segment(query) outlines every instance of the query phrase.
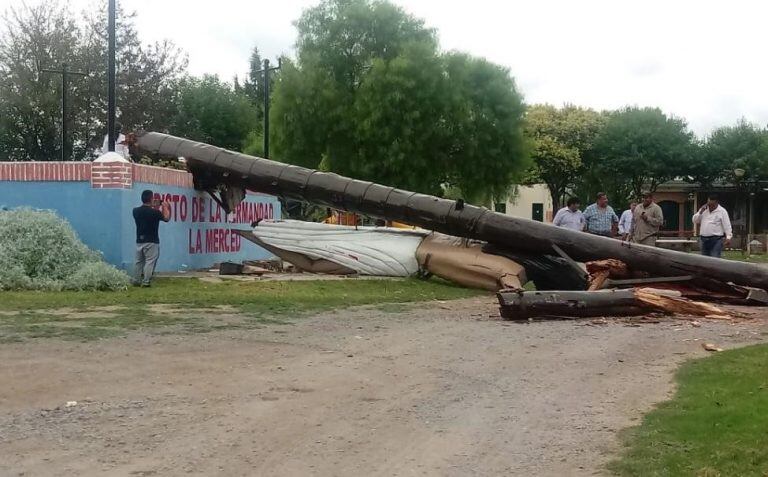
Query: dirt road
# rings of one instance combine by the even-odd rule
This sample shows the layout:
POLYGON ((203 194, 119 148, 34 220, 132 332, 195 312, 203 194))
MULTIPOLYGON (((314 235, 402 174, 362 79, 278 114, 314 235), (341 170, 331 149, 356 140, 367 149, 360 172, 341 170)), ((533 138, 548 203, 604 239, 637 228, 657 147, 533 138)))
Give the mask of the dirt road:
POLYGON ((765 327, 755 322, 735 325, 705 321, 699 329, 678 321, 630 326, 626 324, 590 325, 585 322, 507 323, 488 318, 497 312, 491 297, 439 304, 349 310, 296 320, 292 325, 269 325, 261 329, 190 335, 137 335, 88 343, 42 340, 1 346, 0 355, 0 475, 48 476, 103 475, 349 476, 472 475, 595 475, 618 448, 617 431, 633 424, 651 405, 669 395, 674 368, 684 358, 704 355, 700 341, 712 341, 726 348, 761 341, 765 327))

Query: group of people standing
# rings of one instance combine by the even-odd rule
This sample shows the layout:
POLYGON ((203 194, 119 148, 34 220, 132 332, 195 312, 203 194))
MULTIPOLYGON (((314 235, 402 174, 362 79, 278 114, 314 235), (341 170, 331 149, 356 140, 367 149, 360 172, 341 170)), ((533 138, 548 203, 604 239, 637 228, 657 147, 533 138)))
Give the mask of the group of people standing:
MULTIPOLYGON (((652 192, 642 193, 642 201, 632 201, 629 209, 625 210, 619 218, 609 203, 607 194, 602 192, 597 194, 596 201, 582 212, 579 198, 571 197, 563 208, 558 211, 553 220, 553 225, 612 238, 618 237, 622 240, 650 246, 656 246, 659 231, 664 222, 664 216, 661 207, 655 203, 652 192)), ((700 227, 701 254, 720 258, 723 246, 728 246, 732 237, 732 229, 728 213, 719 203, 717 195, 712 194, 705 205, 693 216, 692 221, 700 227)))

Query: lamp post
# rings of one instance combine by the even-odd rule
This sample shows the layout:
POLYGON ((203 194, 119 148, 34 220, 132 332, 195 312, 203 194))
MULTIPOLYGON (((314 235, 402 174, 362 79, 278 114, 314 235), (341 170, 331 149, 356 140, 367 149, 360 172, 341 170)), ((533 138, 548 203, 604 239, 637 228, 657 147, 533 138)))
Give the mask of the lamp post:
POLYGON ((115 76, 116 62, 115 58, 116 42, 116 0, 108 0, 108 60, 107 71, 108 85, 107 94, 108 98, 107 119, 107 123, 108 151, 111 152, 115 151, 115 142, 117 138, 115 129, 116 123, 115 116, 116 118, 116 80, 115 76))
POLYGON ((40 72, 60 74, 62 79, 61 87, 62 91, 61 102, 62 113, 61 138, 61 162, 71 160, 71 155, 68 133, 69 118, 68 113, 68 98, 70 75, 87 76, 86 73, 68 70, 68 63, 63 63, 60 70, 50 69, 41 69, 40 72))
POLYGON ((751 246, 752 238, 754 235, 754 204, 755 192, 750 185, 755 181, 743 180, 746 174, 745 170, 741 168, 736 168, 733 172, 739 185, 744 184, 744 186, 748 192, 748 206, 747 223, 746 252, 747 256, 751 256, 751 246))

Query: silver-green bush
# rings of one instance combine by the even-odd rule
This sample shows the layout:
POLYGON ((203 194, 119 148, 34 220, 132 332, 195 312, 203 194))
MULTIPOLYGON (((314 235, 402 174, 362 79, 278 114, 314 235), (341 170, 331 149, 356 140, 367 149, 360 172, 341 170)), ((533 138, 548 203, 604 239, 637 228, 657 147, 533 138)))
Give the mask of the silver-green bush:
POLYGON ((73 289, 80 290, 118 290, 127 288, 129 279, 127 275, 102 261, 100 254, 91 250, 81 242, 68 222, 51 211, 44 211, 22 208, 11 210, 0 210, 0 290, 32 289, 47 290, 73 289))
POLYGON ((129 277, 123 272, 104 262, 89 262, 84 264, 70 277, 66 281, 64 288, 74 290, 119 290, 126 289, 130 283, 129 277))

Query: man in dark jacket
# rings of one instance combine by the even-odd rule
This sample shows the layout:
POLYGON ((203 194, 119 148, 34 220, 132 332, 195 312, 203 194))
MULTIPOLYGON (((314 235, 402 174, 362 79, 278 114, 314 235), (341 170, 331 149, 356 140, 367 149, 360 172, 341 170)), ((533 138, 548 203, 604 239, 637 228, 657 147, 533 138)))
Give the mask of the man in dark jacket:
POLYGON ((162 201, 158 204, 153 203, 153 192, 149 190, 144 190, 141 195, 142 205, 133 209, 133 215, 136 226, 136 247, 135 270, 133 284, 137 286, 149 287, 159 255, 159 221, 169 222, 171 214, 170 205, 162 201), (161 211, 157 208, 159 204, 161 211))

